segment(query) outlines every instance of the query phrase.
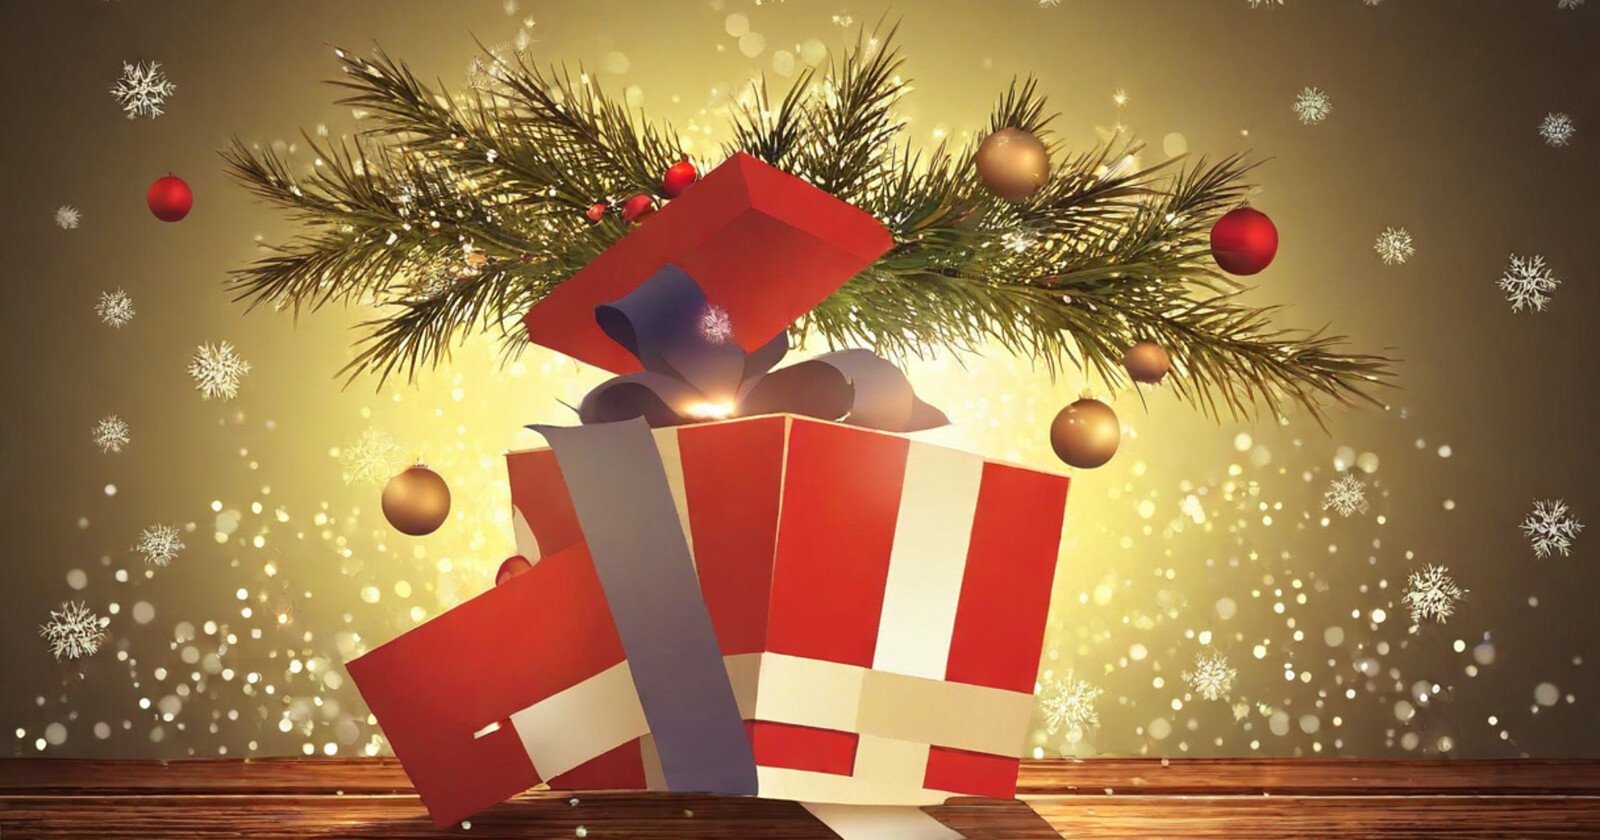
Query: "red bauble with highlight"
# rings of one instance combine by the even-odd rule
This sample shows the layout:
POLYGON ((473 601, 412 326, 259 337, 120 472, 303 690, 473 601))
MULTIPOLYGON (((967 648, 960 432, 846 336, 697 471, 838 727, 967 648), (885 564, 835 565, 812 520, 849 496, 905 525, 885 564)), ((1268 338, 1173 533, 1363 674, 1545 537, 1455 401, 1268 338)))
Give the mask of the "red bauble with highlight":
POLYGON ((499 567, 495 577, 495 586, 502 585, 512 578, 532 570, 532 563, 520 554, 505 559, 499 567))
POLYGON ((645 194, 639 194, 631 197, 623 204, 621 212, 624 219, 631 223, 639 223, 656 211, 656 205, 653 197, 645 194))
POLYGON ((674 165, 667 170, 663 178, 661 188, 662 194, 670 198, 676 198, 697 181, 699 176, 695 167, 687 161, 683 161, 674 165))
POLYGON ((1246 276, 1258 273, 1270 265, 1278 249, 1278 233, 1273 222, 1266 214, 1249 207, 1239 207, 1222 216, 1215 224, 1210 233, 1210 245, 1213 258, 1221 269, 1233 275, 1246 276))
POLYGON ((152 214, 162 221, 171 223, 179 221, 186 217, 193 205, 193 195, 189 185, 182 179, 170 174, 156 180, 149 189, 147 195, 147 204, 152 214))

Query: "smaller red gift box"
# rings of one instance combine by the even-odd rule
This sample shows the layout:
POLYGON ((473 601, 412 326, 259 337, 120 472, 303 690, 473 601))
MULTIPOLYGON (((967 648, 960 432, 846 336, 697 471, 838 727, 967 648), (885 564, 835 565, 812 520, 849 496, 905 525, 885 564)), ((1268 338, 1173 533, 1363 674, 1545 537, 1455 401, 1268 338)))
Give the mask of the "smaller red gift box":
MULTIPOLYGON (((1011 797, 1027 730, 1060 537, 1068 479, 896 436, 786 414, 656 430, 653 434, 735 700, 752 749, 760 795, 823 803, 928 804, 954 794, 1011 797)), ((349 663, 349 670, 433 817, 443 826, 542 782, 561 788, 669 789, 616 626, 554 453, 535 449, 508 455, 518 549, 535 564, 526 572, 349 663)))
POLYGON ((890 232, 872 216, 799 179, 741 152, 732 156, 556 288, 530 310, 523 320, 532 342, 620 375, 640 371, 639 360, 603 333, 595 321, 595 307, 621 299, 670 263, 694 278, 708 301, 727 313, 735 342, 748 352, 763 346, 889 249, 894 244, 890 232))

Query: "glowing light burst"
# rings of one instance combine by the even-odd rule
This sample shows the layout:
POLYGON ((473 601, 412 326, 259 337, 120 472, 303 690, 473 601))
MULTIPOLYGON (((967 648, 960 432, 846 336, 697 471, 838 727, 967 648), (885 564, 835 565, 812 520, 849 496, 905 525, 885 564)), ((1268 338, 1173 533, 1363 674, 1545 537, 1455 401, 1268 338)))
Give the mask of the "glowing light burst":
POLYGON ((70 205, 63 205, 55 211, 54 220, 58 227, 65 230, 77 229, 81 221, 81 212, 70 205))
POLYGON ((121 288, 114 291, 102 291, 95 307, 96 316, 106 325, 119 329, 131 322, 136 313, 131 297, 121 288))
POLYGON ((1421 570, 1411 572, 1402 601, 1408 607, 1414 625, 1430 620, 1443 625, 1455 613, 1457 605, 1468 594, 1468 590, 1460 588, 1449 575, 1447 567, 1430 565, 1421 570))
POLYGON ((406 450, 389 435, 377 429, 368 429, 359 436, 354 444, 342 450, 340 460, 343 480, 347 484, 382 484, 395 475, 407 464, 406 450))
POLYGON ((1330 115, 1333 107, 1331 99, 1325 92, 1315 87, 1305 87, 1300 91, 1291 107, 1302 123, 1309 125, 1321 123, 1330 115))
POLYGON ((1557 552, 1562 556, 1569 556, 1572 544, 1584 526, 1571 513, 1563 499, 1536 501, 1533 511, 1526 517, 1519 527, 1529 540, 1537 558, 1546 558, 1557 552))
POLYGON ((206 400, 217 398, 227 402, 237 396, 241 378, 251 371, 250 364, 238 356, 233 346, 226 340, 216 345, 204 344, 199 346, 187 371, 196 383, 196 388, 206 400))
POLYGON ((131 444, 131 431, 129 425, 118 416, 114 414, 106 416, 96 423, 91 432, 93 441, 102 453, 113 454, 121 453, 123 447, 131 444))
POLYGON ((1368 508, 1365 492, 1366 484, 1349 473, 1344 473, 1332 481, 1324 493, 1322 506, 1324 510, 1332 510, 1344 517, 1366 512, 1368 508))
POLYGON ((1070 670, 1065 677, 1054 680, 1040 698, 1040 705, 1045 717, 1047 734, 1055 735, 1058 731, 1077 732, 1098 725, 1099 720, 1095 705, 1096 700, 1104 691, 1075 676, 1070 670))
POLYGON ((81 602, 64 602, 59 610, 52 610, 48 622, 40 626, 41 635, 46 641, 50 651, 57 661, 74 660, 95 654, 104 640, 104 628, 110 621, 97 615, 81 602))
POLYGON ((1405 228, 1387 227, 1376 239, 1374 249, 1385 265, 1404 265, 1415 252, 1413 238, 1405 228))
POLYGON ((1539 255, 1524 257, 1512 254, 1510 265, 1497 282, 1497 286, 1503 291, 1514 312, 1520 312, 1526 309, 1539 312, 1544 311, 1560 281, 1546 265, 1543 257, 1539 255))
POLYGON ((160 69, 161 65, 156 62, 140 62, 132 64, 124 63, 122 75, 109 90, 121 105, 126 117, 131 120, 140 117, 155 119, 164 113, 165 100, 175 92, 175 86, 160 69))
POLYGON ((1182 676, 1193 691, 1208 700, 1213 701, 1223 698, 1231 691, 1237 672, 1236 668, 1230 667, 1227 657, 1219 651, 1202 651, 1196 655, 1193 671, 1183 671, 1182 676))
POLYGON ((723 344, 731 338, 733 331, 731 319, 726 310, 713 304, 707 306, 699 322, 699 328, 702 336, 712 343, 717 344, 723 344))
POLYGON ((177 528, 160 523, 146 528, 141 532, 133 550, 141 554, 147 564, 165 567, 185 548, 177 528))
POLYGON ((1563 147, 1568 145, 1576 132, 1576 127, 1571 117, 1564 113, 1558 112, 1550 112, 1541 121, 1538 128, 1539 134, 1550 147, 1563 147))

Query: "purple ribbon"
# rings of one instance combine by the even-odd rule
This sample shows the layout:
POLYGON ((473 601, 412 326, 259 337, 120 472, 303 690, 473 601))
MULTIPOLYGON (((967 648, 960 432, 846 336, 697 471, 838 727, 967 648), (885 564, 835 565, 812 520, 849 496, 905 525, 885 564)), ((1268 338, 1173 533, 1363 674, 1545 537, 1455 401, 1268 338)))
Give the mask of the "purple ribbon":
POLYGON ((945 414, 917 397, 903 373, 893 364, 869 351, 856 349, 826 353, 773 372, 787 351, 787 336, 782 333, 749 354, 732 338, 727 314, 708 302, 698 284, 678 266, 667 265, 625 297, 595 309, 599 327, 639 360, 644 371, 613 378, 589 391, 577 410, 584 425, 641 417, 653 428, 760 414, 785 412, 894 432, 917 431, 948 424, 945 414))

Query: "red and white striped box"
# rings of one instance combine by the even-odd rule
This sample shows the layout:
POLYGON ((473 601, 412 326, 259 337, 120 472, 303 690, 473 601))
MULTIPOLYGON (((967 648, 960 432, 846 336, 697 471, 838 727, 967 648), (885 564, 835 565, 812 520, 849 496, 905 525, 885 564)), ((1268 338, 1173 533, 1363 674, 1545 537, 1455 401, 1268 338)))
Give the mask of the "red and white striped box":
MULTIPOLYGON (((1025 741, 1058 551, 1068 479, 889 434, 786 414, 656 430, 655 437, 735 698, 753 749, 760 795, 820 803, 916 805, 941 802, 950 795, 1012 796, 1025 741)), ((451 823, 542 781, 561 788, 664 788, 659 762, 616 630, 553 453, 543 448, 508 455, 518 548, 534 568, 350 663, 350 670, 436 822, 451 823)))

